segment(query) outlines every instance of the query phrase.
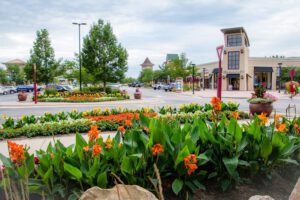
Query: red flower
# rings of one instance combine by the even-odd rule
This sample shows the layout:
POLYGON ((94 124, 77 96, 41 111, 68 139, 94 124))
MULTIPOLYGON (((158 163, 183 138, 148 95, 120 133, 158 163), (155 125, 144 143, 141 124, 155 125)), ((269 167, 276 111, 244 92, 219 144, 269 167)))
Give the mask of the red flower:
POLYGON ((164 149, 162 145, 160 144, 155 144, 152 148, 152 152, 153 156, 156 156, 161 153, 164 152, 164 149))
POLYGON ((197 160, 195 155, 193 154, 190 155, 184 158, 184 163, 187 170, 188 168, 188 175, 191 175, 198 167, 196 163, 197 163, 197 160))
POLYGON ((128 127, 132 126, 132 122, 130 120, 126 120, 125 122, 125 126, 128 127))
POLYGON ((117 130, 121 132, 121 133, 125 133, 126 130, 125 130, 124 126, 119 126, 117 130))
POLYGON ((38 157, 36 156, 35 155, 34 160, 35 164, 38 165, 39 165, 40 162, 38 157))

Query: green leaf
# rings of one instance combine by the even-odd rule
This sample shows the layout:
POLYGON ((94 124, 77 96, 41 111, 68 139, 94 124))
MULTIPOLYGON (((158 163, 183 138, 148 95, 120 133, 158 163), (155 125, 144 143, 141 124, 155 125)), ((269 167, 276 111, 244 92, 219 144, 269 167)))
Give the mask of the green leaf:
POLYGON ((107 180, 107 172, 103 172, 99 174, 97 178, 97 185, 101 188, 106 188, 107 186, 108 181, 107 180))
POLYGON ((68 172, 69 173, 78 180, 80 180, 82 177, 82 173, 77 167, 73 167, 75 166, 69 164, 65 162, 64 165, 64 170, 68 172))
POLYGON ((183 159, 189 155, 190 154, 189 150, 187 146, 185 146, 178 154, 178 155, 175 162, 175 166, 176 168, 178 164, 183 161, 183 159))
POLYGON ((0 160, 2 161, 3 165, 5 165, 7 167, 13 167, 11 160, 3 155, 3 154, 0 153, 0 160))
POLYGON ((261 153, 260 151, 262 158, 265 158, 263 159, 267 160, 269 156, 272 152, 272 145, 271 141, 270 141, 266 138, 265 138, 262 143, 261 146, 261 153))
POLYGON ((43 174, 42 178, 45 183, 47 183, 48 179, 51 177, 53 177, 53 169, 54 168, 50 167, 45 174, 43 174))
POLYGON ((133 166, 131 165, 130 158, 128 157, 123 157, 121 165, 121 170, 123 174, 127 173, 131 174, 133 169, 133 166))
POLYGON ((235 177, 236 173, 236 171, 238 164, 238 157, 228 158, 225 157, 222 159, 225 166, 229 174, 233 177, 235 177))
POLYGON ((95 176, 98 171, 100 166, 99 162, 99 158, 95 158, 94 161, 93 165, 92 166, 89 170, 86 175, 90 178, 95 176))
POLYGON ((178 193, 182 190, 183 186, 183 181, 179 179, 175 179, 172 184, 172 189, 175 194, 178 195, 178 193))
POLYGON ((142 114, 140 114, 139 117, 140 121, 142 125, 148 127, 150 123, 150 119, 144 115, 142 114))

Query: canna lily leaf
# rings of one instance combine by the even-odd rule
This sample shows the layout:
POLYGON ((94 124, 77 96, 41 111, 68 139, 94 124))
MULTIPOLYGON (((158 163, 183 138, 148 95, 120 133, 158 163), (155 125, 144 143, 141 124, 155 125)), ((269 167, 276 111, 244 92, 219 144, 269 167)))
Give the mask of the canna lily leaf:
POLYGON ((232 158, 227 158, 225 157, 222 159, 225 166, 227 170, 227 172, 231 175, 229 176, 235 177, 237 172, 236 170, 238 165, 238 157, 236 156, 232 158))
POLYGON ((172 184, 172 189, 175 194, 178 195, 178 193, 182 190, 183 186, 183 181, 179 179, 175 179, 172 184))
POLYGON ((78 180, 80 180, 82 177, 82 173, 77 167, 73 167, 75 166, 69 164, 65 162, 64 165, 64 170, 71 174, 72 176, 78 180))
POLYGON ((175 162, 175 166, 176 168, 178 164, 183 161, 183 159, 189 155, 190 154, 189 150, 187 146, 185 146, 178 154, 178 155, 175 162))
POLYGON ((265 159, 263 160, 267 160, 269 156, 272 152, 272 145, 271 141, 270 141, 266 138, 265 138, 262 143, 261 146, 261 151, 260 153, 262 157, 263 158, 265 159))

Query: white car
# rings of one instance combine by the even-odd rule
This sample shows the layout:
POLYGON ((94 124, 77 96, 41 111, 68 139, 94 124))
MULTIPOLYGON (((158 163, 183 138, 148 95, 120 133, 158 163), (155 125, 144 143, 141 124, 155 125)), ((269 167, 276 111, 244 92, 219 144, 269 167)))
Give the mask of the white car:
POLYGON ((0 86, 0 94, 7 95, 5 94, 9 94, 9 90, 6 88, 2 86, 0 86))
POLYGON ((158 89, 159 90, 163 88, 164 86, 164 84, 162 83, 157 83, 159 84, 155 84, 152 86, 154 90, 158 89))
POLYGON ((113 89, 120 89, 121 85, 122 84, 116 83, 110 83, 105 86, 112 88, 113 89))

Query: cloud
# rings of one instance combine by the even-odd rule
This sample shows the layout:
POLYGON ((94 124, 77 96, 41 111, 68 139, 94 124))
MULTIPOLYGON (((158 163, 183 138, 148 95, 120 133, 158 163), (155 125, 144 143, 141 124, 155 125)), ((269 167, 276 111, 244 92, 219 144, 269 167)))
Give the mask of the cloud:
POLYGON ((276 54, 288 56, 299 56, 300 12, 300 6, 297 0, 267 0, 263 1, 257 0, 248 1, 242 0, 187 0, 183 1, 175 0, 147 0, 143 1, 137 0, 91 0, 87 1, 77 0, 44 1, 34 0, 20 1, 0 0, 0 63, 15 58, 28 59, 30 50, 32 46, 36 31, 42 28, 47 28, 50 34, 50 38, 57 57, 72 58, 78 50, 78 27, 72 25, 73 21, 87 22, 89 26, 81 27, 82 36, 87 34, 91 24, 100 18, 111 23, 118 39, 129 52, 129 70, 127 75, 137 77, 141 68, 139 66, 147 56, 154 63, 156 68, 164 61, 167 53, 178 53, 185 52, 190 61, 197 64, 216 60, 216 54, 215 47, 223 43, 223 37, 220 28, 243 26, 247 31, 250 41, 250 56, 268 56, 276 54))

